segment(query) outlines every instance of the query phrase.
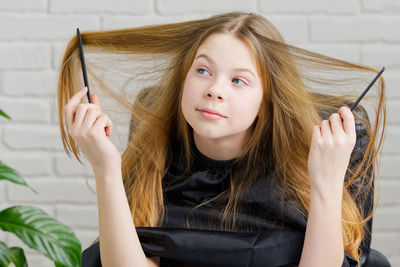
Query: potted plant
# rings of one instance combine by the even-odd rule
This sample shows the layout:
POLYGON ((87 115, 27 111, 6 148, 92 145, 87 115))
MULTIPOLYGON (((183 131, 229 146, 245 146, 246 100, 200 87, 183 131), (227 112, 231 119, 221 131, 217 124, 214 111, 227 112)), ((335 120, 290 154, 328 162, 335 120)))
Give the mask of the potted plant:
MULTIPOLYGON (((28 247, 38 251, 50 259, 54 261, 56 267, 66 266, 70 267, 81 266, 81 244, 71 229, 48 215, 42 209, 31 206, 19 206, 10 207, 0 211, 0 229, 4 231, 12 233, 19 237, 28 247)), ((28 266, 23 249, 19 247, 8 247, 4 242, 0 241, 0 266, 9 266, 10 263, 14 263, 16 267, 23 267, 28 266)), ((11 168, 6 165, 0 159, 0 180, 6 180, 21 185, 29 187, 37 194, 37 192, 27 184, 18 171, 11 168)), ((0 109, 0 117, 11 119, 7 114, 0 109)))

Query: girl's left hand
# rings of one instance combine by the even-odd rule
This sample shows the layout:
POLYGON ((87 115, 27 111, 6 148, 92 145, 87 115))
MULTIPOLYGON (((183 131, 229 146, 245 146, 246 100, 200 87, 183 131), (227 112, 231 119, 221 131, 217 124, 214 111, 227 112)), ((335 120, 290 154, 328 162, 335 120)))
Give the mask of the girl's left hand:
POLYGON ((308 168, 311 181, 311 190, 318 190, 320 193, 334 195, 342 192, 346 171, 349 163, 350 157, 356 142, 356 134, 354 117, 350 109, 346 106, 342 106, 337 113, 332 114, 328 120, 323 120, 319 126, 315 125, 313 129, 312 137, 308 161, 308 168))

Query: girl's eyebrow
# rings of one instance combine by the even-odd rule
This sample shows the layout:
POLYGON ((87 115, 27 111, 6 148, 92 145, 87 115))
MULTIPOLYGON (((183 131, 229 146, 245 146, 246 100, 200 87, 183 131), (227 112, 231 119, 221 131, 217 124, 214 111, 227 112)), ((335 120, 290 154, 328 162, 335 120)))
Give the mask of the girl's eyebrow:
MULTIPOLYGON (((246 68, 234 68, 233 70, 240 72, 247 72, 255 78, 256 77, 252 71, 246 68)), ((215 65, 215 63, 213 59, 207 55, 205 54, 202 54, 198 55, 195 59, 195 60, 201 57, 203 57, 207 60, 211 62, 211 63, 215 65)))

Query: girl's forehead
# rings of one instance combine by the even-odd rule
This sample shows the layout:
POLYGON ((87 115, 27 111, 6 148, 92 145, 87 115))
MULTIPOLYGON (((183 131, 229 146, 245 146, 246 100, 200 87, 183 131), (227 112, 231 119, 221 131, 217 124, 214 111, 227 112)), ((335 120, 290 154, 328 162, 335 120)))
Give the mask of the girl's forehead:
POLYGON ((242 40, 236 37, 231 34, 223 33, 214 33, 207 37, 200 45, 198 49, 198 50, 203 49, 208 49, 216 46, 229 48, 235 41, 243 42, 242 40))
POLYGON ((242 68, 251 69, 254 74, 258 74, 257 71, 257 63, 256 58, 254 53, 250 47, 247 42, 234 36, 230 34, 217 33, 209 36, 199 47, 194 58, 194 61, 200 60, 209 62, 215 64, 215 61, 222 60, 226 63, 236 68, 242 68))

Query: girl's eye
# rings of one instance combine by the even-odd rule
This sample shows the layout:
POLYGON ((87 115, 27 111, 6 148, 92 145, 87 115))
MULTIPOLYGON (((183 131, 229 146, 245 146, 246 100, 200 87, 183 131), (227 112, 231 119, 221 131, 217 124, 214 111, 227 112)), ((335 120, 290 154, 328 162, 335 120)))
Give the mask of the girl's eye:
POLYGON ((205 71, 209 72, 203 68, 198 68, 197 70, 200 74, 204 74, 205 71))
MULTIPOLYGON (((245 86, 246 84, 246 83, 242 81, 242 80, 238 78, 234 78, 232 81, 236 84, 239 84, 241 81, 245 86)), ((203 68, 199 68, 197 69, 198 73, 200 73, 202 76, 205 72, 209 72, 205 69, 203 68)))
POLYGON ((235 84, 239 84, 239 82, 241 82, 245 85, 246 85, 241 79, 235 78, 232 80, 235 84), (235 82, 236 81, 238 82, 235 82))

